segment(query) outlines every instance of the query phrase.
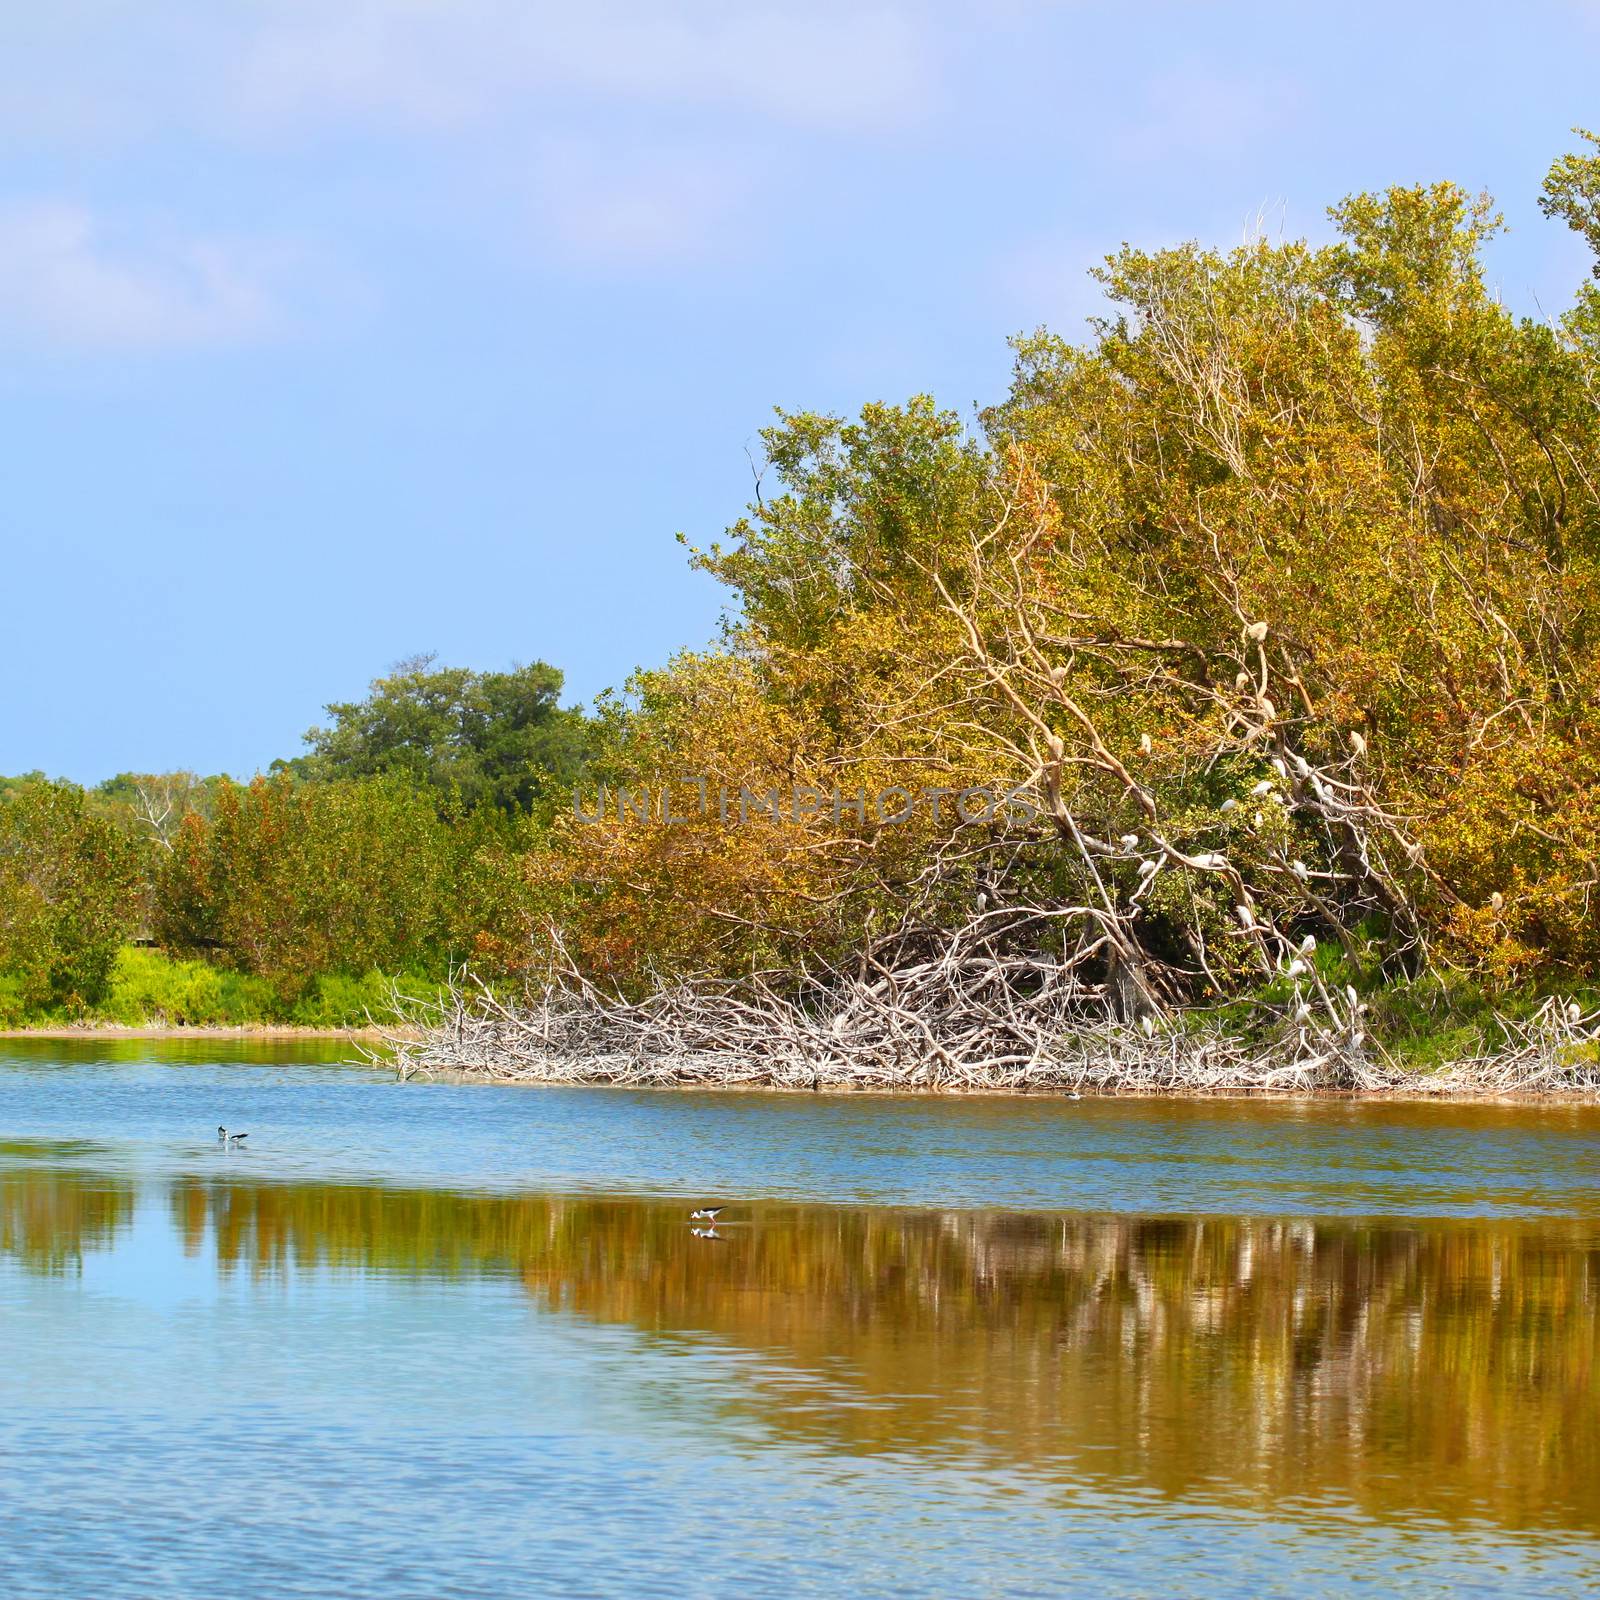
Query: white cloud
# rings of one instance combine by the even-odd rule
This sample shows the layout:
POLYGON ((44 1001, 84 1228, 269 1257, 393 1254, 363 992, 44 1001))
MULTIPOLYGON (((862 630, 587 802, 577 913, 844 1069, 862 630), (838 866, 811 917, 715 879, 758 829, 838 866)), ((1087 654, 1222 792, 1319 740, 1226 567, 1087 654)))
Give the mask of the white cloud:
POLYGON ((112 238, 91 211, 77 205, 51 200, 0 210, 0 332, 9 342, 119 349, 197 346, 252 340, 272 330, 279 318, 261 261, 248 261, 238 244, 203 238, 155 241, 133 249, 112 238))
POLYGON ((749 191, 750 178, 738 162, 696 151, 653 151, 644 156, 604 151, 571 140, 547 143, 536 164, 537 214, 544 234, 560 254, 587 264, 619 267, 689 261, 726 251, 732 212, 749 191))
POLYGON ((300 125, 308 114, 373 117, 434 125, 468 121, 533 98, 575 94, 667 106, 729 107, 803 125, 852 129, 900 124, 920 114, 932 92, 933 68, 926 29, 902 10, 820 3, 747 6, 718 1, 674 8, 631 0, 589 5, 520 3, 516 0, 343 0, 278 0, 243 47, 226 100, 260 126, 300 125))

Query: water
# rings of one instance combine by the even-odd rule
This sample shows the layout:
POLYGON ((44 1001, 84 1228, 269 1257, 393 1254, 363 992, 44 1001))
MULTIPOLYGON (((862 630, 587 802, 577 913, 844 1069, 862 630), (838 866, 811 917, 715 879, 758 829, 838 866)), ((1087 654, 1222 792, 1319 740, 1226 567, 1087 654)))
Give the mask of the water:
POLYGON ((1600 1186, 1595 1161, 1600 1111, 1588 1108, 992 1099, 945 1101, 400 1085, 290 1046, 0 1043, 0 1594, 18 1597, 345 1597, 1150 1594, 1591 1593, 1600 1581, 1600 1186), (688 1206, 710 1196, 730 1202, 716 1240, 690 1234, 688 1206), (242 1152, 217 1147, 218 1121, 252 1131, 242 1152))

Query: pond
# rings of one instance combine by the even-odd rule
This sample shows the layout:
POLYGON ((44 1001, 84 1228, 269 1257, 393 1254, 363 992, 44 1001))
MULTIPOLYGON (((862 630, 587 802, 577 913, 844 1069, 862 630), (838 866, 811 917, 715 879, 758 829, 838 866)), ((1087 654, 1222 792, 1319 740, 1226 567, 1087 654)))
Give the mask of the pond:
POLYGON ((407 1085, 295 1044, 0 1041, 0 1593, 16 1597, 473 1597, 543 1595, 1589 1593, 1600 1583, 1600 1174, 1600 1108, 1318 1102, 886 1098, 407 1085), (726 1204, 713 1238, 694 1234, 687 1212, 707 1199, 726 1204), (243 1149, 218 1145, 217 1123, 250 1130, 243 1149))

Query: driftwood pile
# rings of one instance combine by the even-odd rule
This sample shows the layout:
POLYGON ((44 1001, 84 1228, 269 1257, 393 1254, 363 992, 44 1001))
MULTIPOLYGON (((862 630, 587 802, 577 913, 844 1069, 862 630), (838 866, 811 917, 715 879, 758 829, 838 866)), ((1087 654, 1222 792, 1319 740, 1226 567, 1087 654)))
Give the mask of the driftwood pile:
POLYGON ((513 1081, 651 1086, 762 1086, 801 1089, 1159 1092, 1320 1091, 1467 1094, 1600 1090, 1600 1015, 1552 999, 1528 1022, 1502 1021, 1503 1047, 1432 1073, 1407 1072, 1369 1041, 1358 995, 1329 988, 1303 960, 1290 963, 1295 995, 1250 1036, 1192 1011, 1118 1020, 1108 993, 1084 982, 1073 965, 1050 966, 956 941, 934 957, 895 969, 825 970, 804 974, 666 983, 638 1001, 605 992, 570 969, 511 1001, 460 973, 440 1002, 396 1001, 412 1025, 387 1031, 382 1057, 404 1078, 450 1073, 513 1081))

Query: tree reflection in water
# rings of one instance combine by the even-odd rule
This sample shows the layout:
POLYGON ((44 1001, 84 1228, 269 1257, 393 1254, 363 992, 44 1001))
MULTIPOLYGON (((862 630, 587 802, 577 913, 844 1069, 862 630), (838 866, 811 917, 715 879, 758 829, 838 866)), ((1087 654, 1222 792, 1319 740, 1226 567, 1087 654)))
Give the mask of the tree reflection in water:
MULTIPOLYGON (((1591 1222, 1371 1222, 1021 1214, 768 1204, 729 1208, 714 1244, 691 1235, 685 1202, 187 1179, 169 1186, 170 1215, 189 1254, 212 1250, 225 1275, 379 1274, 397 1278, 512 1277, 549 1310, 718 1352, 727 1365, 726 1404, 783 1440, 857 1452, 913 1452, 1180 1495, 1224 1495, 1266 1505, 1292 1496, 1343 1499, 1372 1514, 1488 1518, 1505 1527, 1600 1528, 1600 1398, 1592 1381, 1600 1338, 1600 1227, 1591 1222)), ((6 1254, 46 1271, 107 1245, 132 1213, 133 1191, 99 1175, 20 1169, 0 1179, 0 1236, 6 1254)))

